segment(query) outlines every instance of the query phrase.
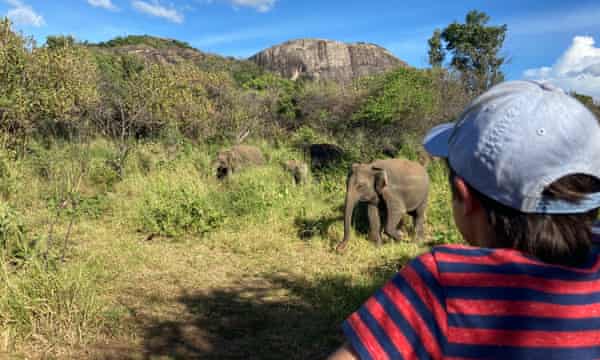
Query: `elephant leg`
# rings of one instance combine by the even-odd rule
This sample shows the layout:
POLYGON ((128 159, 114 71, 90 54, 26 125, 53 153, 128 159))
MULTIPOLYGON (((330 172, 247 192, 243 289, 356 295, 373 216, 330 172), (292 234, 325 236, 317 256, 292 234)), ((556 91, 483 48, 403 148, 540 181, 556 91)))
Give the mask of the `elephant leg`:
POLYGON ((382 242, 381 235, 381 224, 379 210, 377 205, 369 204, 368 207, 369 232, 369 239, 377 244, 377 246, 381 246, 382 242))
POLYGON ((390 199, 390 201, 386 201, 387 213, 387 219, 385 228, 385 232, 396 241, 401 241, 401 233, 398 228, 401 224, 402 218, 406 212, 403 202, 398 200, 394 201, 390 199))
POLYGON ((424 230, 425 216, 427 205, 427 201, 424 201, 414 212, 413 218, 414 222, 415 233, 416 239, 419 244, 423 243, 425 236, 424 230))

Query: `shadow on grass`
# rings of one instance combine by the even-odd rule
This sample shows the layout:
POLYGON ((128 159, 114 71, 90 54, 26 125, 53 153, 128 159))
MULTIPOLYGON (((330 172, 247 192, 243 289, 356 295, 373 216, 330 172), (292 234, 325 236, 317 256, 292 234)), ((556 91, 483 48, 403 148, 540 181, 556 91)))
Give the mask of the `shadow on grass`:
POLYGON ((324 358, 334 350, 343 340, 340 330, 341 321, 361 304, 388 279, 392 277, 399 266, 409 259, 402 258, 392 262, 367 269, 369 281, 357 284, 350 277, 338 275, 311 280, 287 274, 277 274, 261 278, 252 278, 236 285, 192 293, 184 292, 177 300, 186 311, 175 319, 139 319, 144 332, 143 349, 145 359, 163 358, 172 359, 309 359, 324 358))
MULTIPOLYGON (((331 226, 337 222, 343 224, 344 218, 344 209, 343 206, 333 209, 340 214, 336 216, 305 217, 303 216, 295 217, 294 224, 297 230, 297 235, 300 239, 309 240, 315 236, 319 236, 324 239, 328 239, 332 247, 336 245, 342 240, 343 234, 339 234, 337 239, 329 230, 331 226)), ((367 204, 359 202, 353 211, 352 222, 352 227, 356 233, 366 237, 369 232, 369 222, 368 217, 367 204)), ((407 214, 402 218, 402 223, 399 228, 403 233, 403 237, 402 241, 415 242, 414 230, 415 232, 413 218, 407 214)), ((385 205, 381 205, 380 210, 382 229, 381 235, 384 243, 394 243, 393 239, 383 232, 383 227, 387 219, 385 205)), ((449 242, 445 237, 427 239, 423 245, 428 246, 432 246, 445 244, 449 242)))
POLYGON ((297 229, 297 236, 301 239, 308 240, 316 236, 321 236, 322 238, 326 238, 330 235, 328 233, 330 227, 335 223, 339 221, 343 221, 343 217, 339 216, 334 217, 332 216, 328 217, 324 216, 316 218, 301 217, 297 217, 294 222, 297 229))
MULTIPOLYGON (((340 239, 334 239, 329 232, 330 227, 337 222, 343 224, 344 218, 344 205, 335 208, 334 211, 339 214, 336 216, 331 215, 316 217, 308 217, 300 216, 295 219, 294 224, 297 229, 297 236, 301 239, 308 240, 316 236, 319 236, 325 239, 329 238, 332 243, 336 243, 342 240, 340 239)), ((369 225, 367 211, 367 204, 359 202, 353 211, 352 222, 352 226, 358 234, 366 235, 369 231, 369 225)))

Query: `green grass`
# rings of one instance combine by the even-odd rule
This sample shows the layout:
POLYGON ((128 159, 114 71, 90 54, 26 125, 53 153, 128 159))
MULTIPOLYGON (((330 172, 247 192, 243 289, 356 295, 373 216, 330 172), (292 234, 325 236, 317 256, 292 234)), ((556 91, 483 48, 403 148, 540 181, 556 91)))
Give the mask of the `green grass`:
MULTIPOLYGON (((0 355, 60 358, 144 358, 148 355, 165 358, 310 358, 323 357, 340 342, 339 323, 408 260, 427 249, 412 242, 390 243, 378 249, 356 230, 344 255, 332 251, 343 235, 342 212, 345 188, 344 169, 314 178, 309 185, 297 187, 279 163, 290 158, 301 159, 301 155, 288 148, 259 143, 270 162, 266 166, 245 171, 225 183, 215 181, 210 164, 218 148, 194 146, 183 143, 142 143, 135 145, 126 160, 122 180, 102 173, 107 160, 115 154, 116 146, 98 139, 88 144, 54 144, 48 148, 36 145, 26 158, 7 161, 15 189, 3 200, 20 220, 25 239, 38 241, 29 258, 18 265, 2 260, 0 275, 0 355), (61 207, 65 198, 69 205, 61 207)), ((434 161, 427 166, 433 181, 427 223, 427 239, 436 243, 459 241, 452 220, 443 164, 434 161)), ((419 152, 403 153, 403 157, 418 158, 419 152)))

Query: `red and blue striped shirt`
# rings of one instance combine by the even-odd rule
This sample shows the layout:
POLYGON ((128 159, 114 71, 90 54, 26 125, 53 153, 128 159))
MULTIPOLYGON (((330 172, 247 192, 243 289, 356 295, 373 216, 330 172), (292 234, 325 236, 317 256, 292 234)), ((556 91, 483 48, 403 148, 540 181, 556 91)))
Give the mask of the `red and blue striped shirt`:
POLYGON ((343 323, 342 327, 347 338, 362 359, 600 359, 600 250, 595 246, 587 262, 576 268, 547 264, 514 250, 506 249, 490 249, 456 245, 436 247, 405 265, 397 275, 380 289, 343 323))

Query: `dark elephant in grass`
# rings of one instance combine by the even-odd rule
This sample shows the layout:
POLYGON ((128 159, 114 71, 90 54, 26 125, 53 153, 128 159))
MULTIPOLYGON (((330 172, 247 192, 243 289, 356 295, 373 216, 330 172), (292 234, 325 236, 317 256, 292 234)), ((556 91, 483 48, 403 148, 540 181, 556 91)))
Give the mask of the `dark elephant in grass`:
POLYGON ((404 214, 409 213, 413 219, 417 241, 422 242, 424 235, 424 221, 427 204, 430 180, 424 167, 418 163, 404 159, 385 159, 366 164, 353 164, 347 180, 347 189, 344 214, 344 240, 337 245, 336 250, 341 252, 345 248, 349 239, 352 216, 354 208, 359 201, 367 203, 369 226, 369 239, 381 246, 381 228, 380 207, 385 208, 386 216, 385 233, 395 240, 400 240, 401 236, 399 229, 404 214))
POLYGON ((311 164, 311 168, 317 170, 336 165, 340 163, 343 157, 344 153, 343 149, 336 145, 323 143, 325 144, 311 144, 308 148, 310 155, 311 164))
POLYGON ((243 145, 236 145, 230 148, 222 150, 218 153, 215 166, 216 168, 216 177, 221 180, 226 178, 232 174, 246 167, 257 165, 262 165, 265 163, 265 159, 259 148, 253 146, 243 145))

